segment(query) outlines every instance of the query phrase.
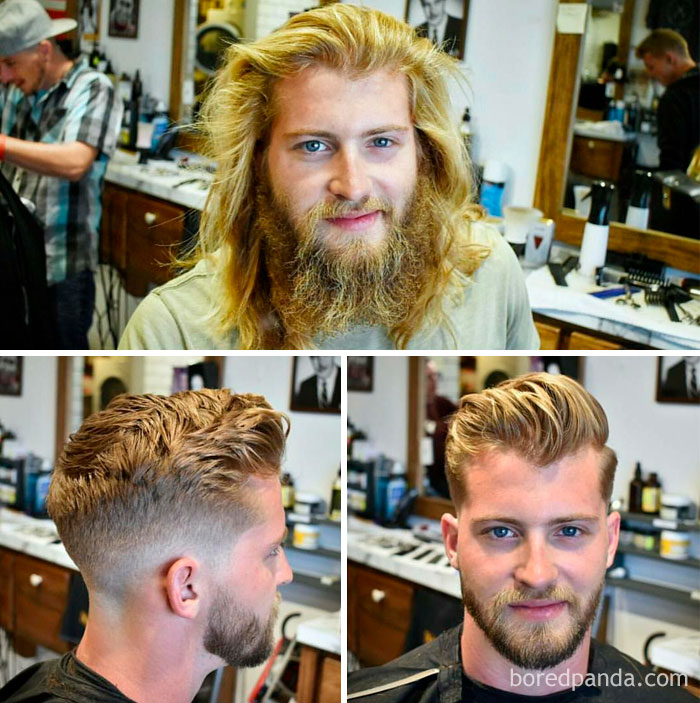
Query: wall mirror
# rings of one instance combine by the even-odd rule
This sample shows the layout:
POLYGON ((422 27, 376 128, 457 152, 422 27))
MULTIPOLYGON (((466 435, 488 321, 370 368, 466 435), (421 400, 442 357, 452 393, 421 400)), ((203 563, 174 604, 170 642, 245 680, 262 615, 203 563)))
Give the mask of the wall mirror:
POLYGON ((479 392, 504 380, 532 371, 546 371, 552 373, 563 373, 582 382, 583 368, 581 356, 442 356, 438 357, 409 357, 408 470, 409 484, 419 490, 415 506, 415 514, 438 520, 444 512, 454 512, 449 496, 444 470, 444 452, 448 418, 458 407, 460 398, 467 393, 479 392))
MULTIPOLYGON (((534 204, 556 223, 556 239, 580 246, 585 218, 567 205, 567 187, 571 165, 577 166, 574 144, 576 135, 574 129, 581 90, 581 79, 590 80, 590 76, 583 73, 590 64, 586 62, 586 40, 591 42, 590 56, 595 55, 596 34, 599 38, 599 51, 607 43, 611 43, 617 30, 618 56, 629 57, 633 17, 644 17, 648 0, 607 0, 605 9, 585 0, 561 0, 559 4, 588 4, 588 20, 595 14, 597 22, 605 25, 606 33, 588 21, 585 34, 555 34, 534 204)), ((700 241, 670 233, 628 226, 618 221, 611 221, 609 248, 624 253, 639 253, 662 261, 668 265, 700 274, 700 241)), ((632 74, 636 82, 626 84, 640 90, 640 86, 649 85, 645 77, 632 74)), ((616 83, 614 90, 615 97, 621 99, 625 85, 616 83)), ((592 117, 584 111, 582 117, 592 117)), ((582 146, 588 148, 585 139, 582 146)), ((573 205, 571 195, 568 202, 573 205)))

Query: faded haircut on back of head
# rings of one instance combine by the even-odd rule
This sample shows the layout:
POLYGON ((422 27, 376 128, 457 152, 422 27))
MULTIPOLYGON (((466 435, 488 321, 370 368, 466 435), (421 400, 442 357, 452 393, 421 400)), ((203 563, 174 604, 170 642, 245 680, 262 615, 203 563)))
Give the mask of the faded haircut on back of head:
POLYGON ((67 444, 57 463, 46 504, 68 553, 79 568, 91 592, 120 600, 138 575, 189 548, 210 555, 227 546, 259 519, 255 492, 248 488, 252 477, 273 478, 279 475, 289 423, 285 415, 273 410, 261 395, 231 393, 228 389, 181 392, 168 397, 153 395, 119 395, 104 410, 87 418, 67 444))
POLYGON ((578 383, 567 376, 544 373, 530 373, 501 383, 493 388, 464 396, 450 422, 446 444, 446 472, 452 500, 458 512, 468 499, 467 479, 470 465, 477 457, 489 452, 514 452, 534 466, 545 467, 588 447, 599 453, 600 461, 599 489, 606 506, 611 496, 617 459, 615 454, 606 444, 609 432, 606 415, 598 401, 578 383))

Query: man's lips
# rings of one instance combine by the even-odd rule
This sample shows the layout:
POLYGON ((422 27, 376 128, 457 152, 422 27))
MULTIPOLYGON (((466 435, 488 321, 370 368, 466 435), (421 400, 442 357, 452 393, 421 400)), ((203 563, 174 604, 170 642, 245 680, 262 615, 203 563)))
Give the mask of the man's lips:
POLYGON ((509 605, 513 608, 518 615, 529 620, 545 620, 559 615, 567 606, 567 601, 543 600, 524 601, 509 605))
POLYGON ((367 213, 350 213, 341 217, 327 218, 328 222, 333 225, 351 231, 357 231, 365 229, 372 225, 380 215, 381 211, 377 210, 367 213))

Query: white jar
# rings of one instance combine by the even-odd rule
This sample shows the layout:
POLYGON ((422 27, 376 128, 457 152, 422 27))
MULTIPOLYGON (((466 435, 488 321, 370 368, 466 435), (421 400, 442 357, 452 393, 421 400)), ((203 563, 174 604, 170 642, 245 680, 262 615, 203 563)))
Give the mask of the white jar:
POLYGON ((301 549, 314 550, 318 548, 320 532, 319 526, 302 523, 295 523, 293 534, 293 547, 301 549))
POLYGON ((686 519, 690 516, 691 500, 687 496, 675 494, 663 493, 661 501, 660 518, 670 520, 686 519))
POLYGON ((660 537, 660 555, 665 558, 670 559, 688 559, 690 543, 690 534, 686 532, 681 532, 670 530, 662 530, 660 537))

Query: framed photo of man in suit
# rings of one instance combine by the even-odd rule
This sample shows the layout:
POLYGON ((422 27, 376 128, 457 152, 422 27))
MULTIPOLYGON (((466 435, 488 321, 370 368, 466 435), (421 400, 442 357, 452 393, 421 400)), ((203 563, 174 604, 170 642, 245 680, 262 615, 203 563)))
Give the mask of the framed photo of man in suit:
POLYGON ((408 24, 415 29, 420 36, 428 37, 433 43, 442 47, 444 51, 461 60, 464 56, 465 40, 469 6, 469 0, 406 0, 406 8, 405 19, 408 24))
POLYGON ((293 359, 292 388, 290 407, 291 411, 313 412, 340 413, 341 393, 341 378, 340 357, 328 356, 298 356, 293 359))
POLYGON ((700 404, 700 356, 663 356, 658 358, 656 401, 661 402, 686 403, 700 404))

